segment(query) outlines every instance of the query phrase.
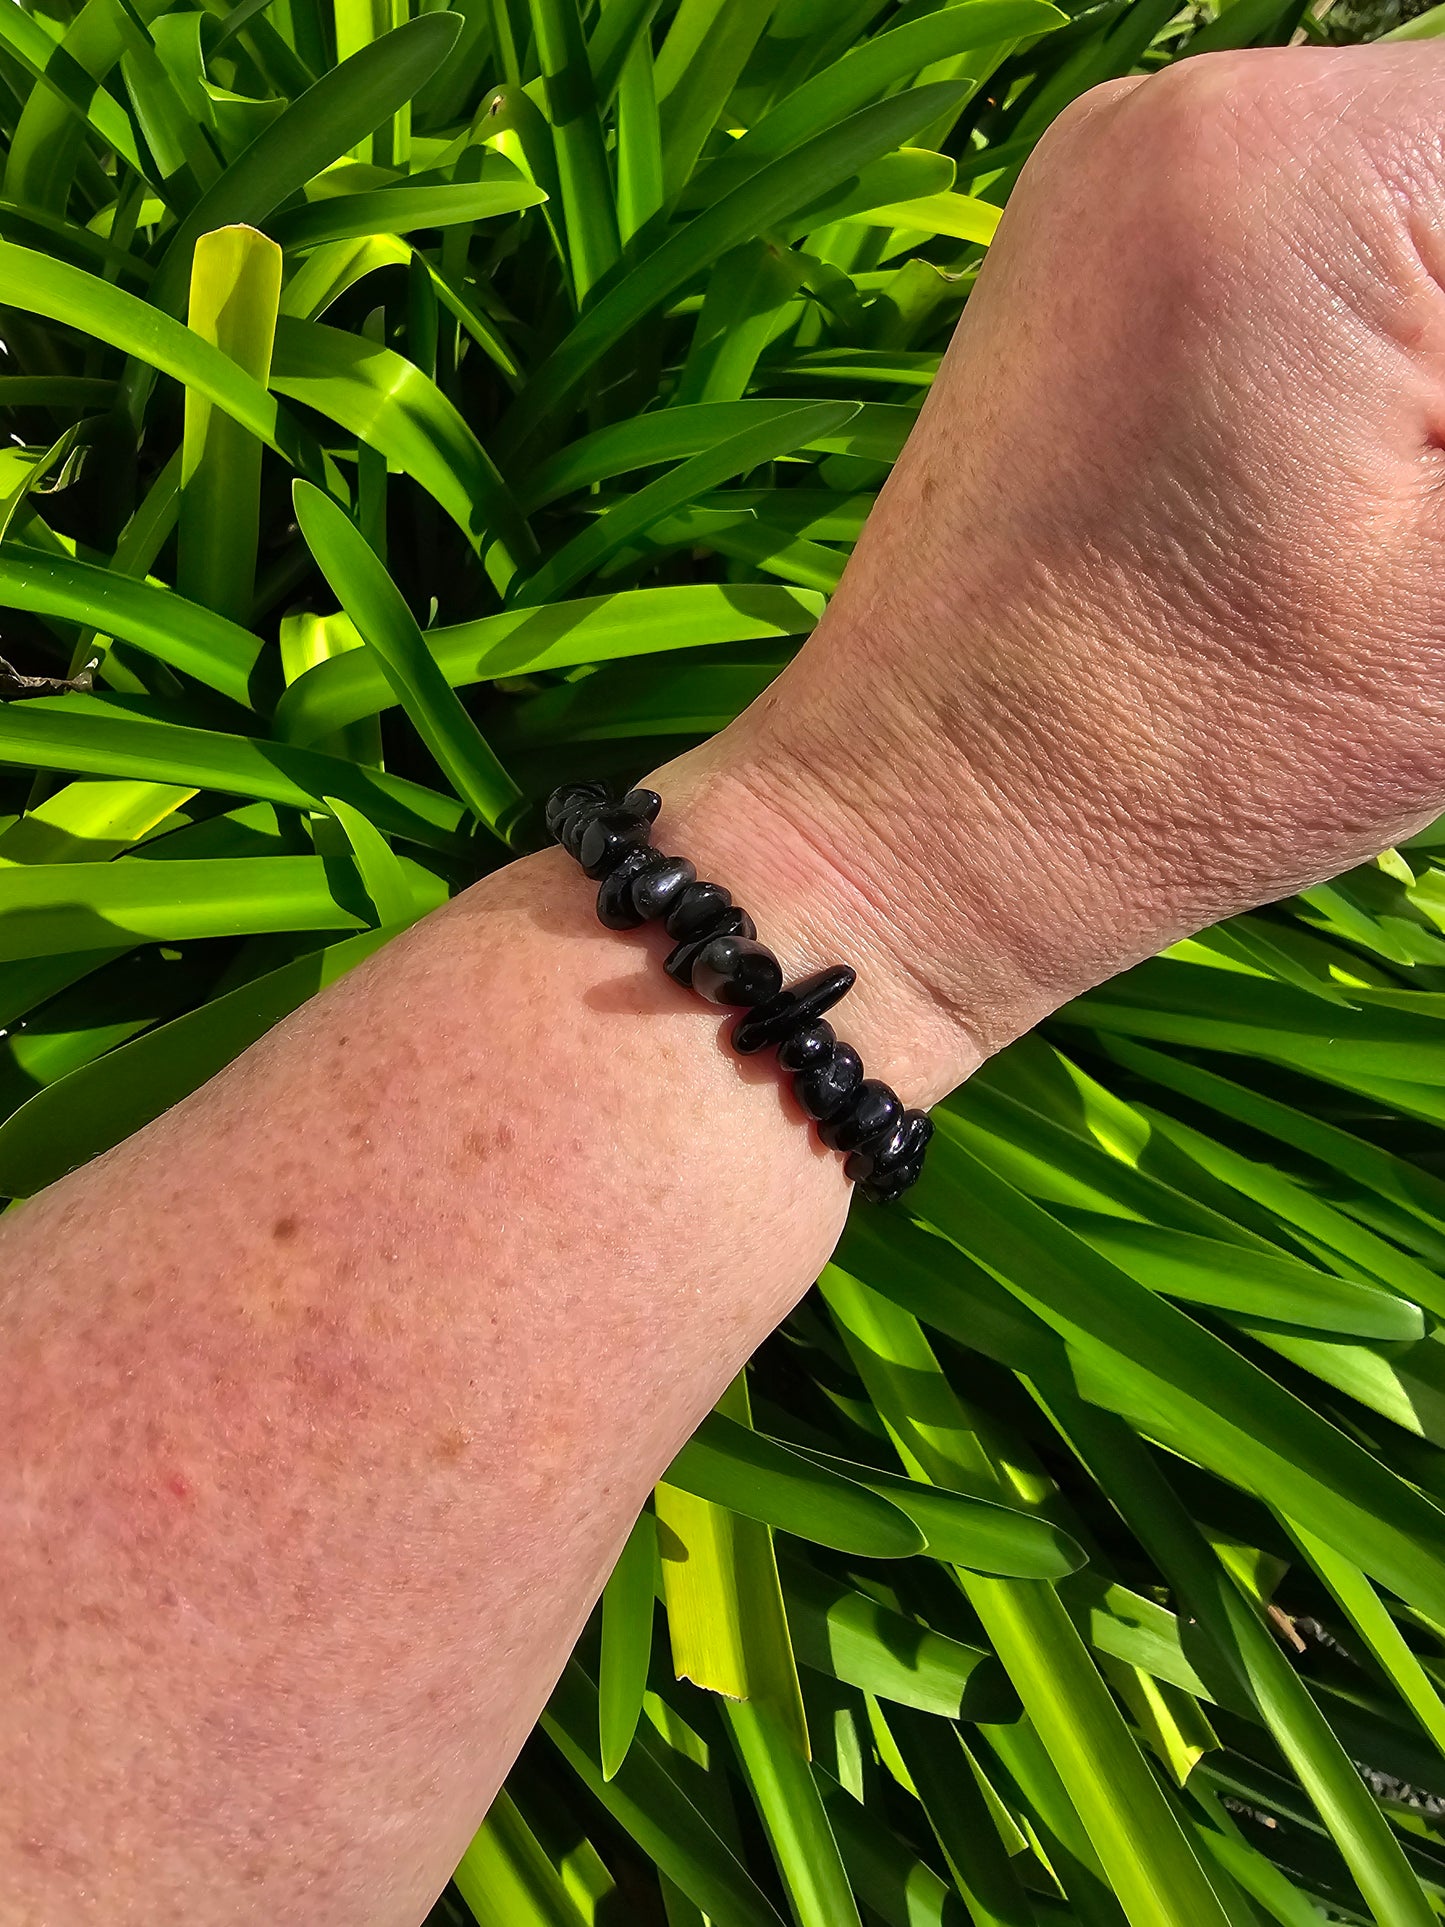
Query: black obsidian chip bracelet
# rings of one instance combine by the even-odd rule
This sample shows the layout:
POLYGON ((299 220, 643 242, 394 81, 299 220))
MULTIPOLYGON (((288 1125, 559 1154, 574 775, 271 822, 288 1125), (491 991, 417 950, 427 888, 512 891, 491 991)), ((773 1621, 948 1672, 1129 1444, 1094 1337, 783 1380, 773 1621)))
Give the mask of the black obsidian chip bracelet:
POLYGON ((839 1040, 824 1015, 852 988, 857 975, 849 965, 835 965, 787 987, 777 958, 758 938, 753 921, 723 886, 699 880, 692 862, 653 849, 649 833, 662 805, 659 794, 632 788, 619 798, 607 784, 589 782, 563 785, 548 798, 544 814, 549 832, 598 885, 597 914, 605 927, 622 930, 659 920, 675 944, 664 964, 668 974, 715 1004, 742 1008, 729 1036, 732 1049, 745 1056, 773 1047, 803 1110, 816 1122, 822 1142, 845 1155, 845 1173, 872 1202, 899 1197, 918 1177, 933 1125, 923 1111, 906 1109, 886 1083, 866 1077, 858 1052, 839 1040))

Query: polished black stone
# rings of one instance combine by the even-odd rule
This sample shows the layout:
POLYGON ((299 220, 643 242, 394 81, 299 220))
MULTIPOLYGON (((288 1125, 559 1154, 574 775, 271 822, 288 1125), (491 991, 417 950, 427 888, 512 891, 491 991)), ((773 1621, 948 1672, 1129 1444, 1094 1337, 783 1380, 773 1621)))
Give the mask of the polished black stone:
POLYGON ((787 988, 739 1022, 732 1035, 732 1047, 741 1054, 751 1054, 769 1045, 779 1045, 793 1032, 818 1018, 850 990, 856 981, 856 973, 850 966, 838 965, 819 972, 787 988))
POLYGON ((814 1068, 798 1073, 794 1079, 794 1091, 802 1108, 814 1119, 824 1120, 843 1107, 864 1079, 862 1063, 857 1051, 845 1043, 839 1043, 827 1060, 814 1068))
POLYGON ((755 1007, 776 996, 782 985, 782 970, 777 958, 767 947, 742 935, 719 935, 706 938, 691 965, 690 980, 693 988, 709 1001, 720 1004, 755 1007))
POLYGON ((622 857, 616 866, 601 882, 597 898, 597 914, 600 922, 608 928, 621 930, 638 927, 645 919, 636 906, 633 890, 651 871, 672 861, 645 845, 638 845, 622 857))
POLYGON ((599 880, 608 874, 629 851, 646 842, 649 826, 645 819, 613 807, 606 807, 596 812, 582 830, 577 842, 577 858, 585 874, 594 880, 599 880))
POLYGON ((677 944, 667 957, 664 967, 679 983, 692 987, 692 965, 702 948, 716 936, 736 936, 750 940, 756 938, 756 929, 750 916, 738 906, 731 906, 722 915, 722 929, 704 936, 683 941, 677 944))
POLYGON ((635 788, 628 791, 621 800, 619 808, 639 816, 649 824, 655 821, 663 804, 659 793, 645 788, 635 788))
POLYGON ((875 1141, 884 1142, 902 1119, 903 1107, 895 1092, 878 1079, 865 1079, 852 1094, 846 1103, 820 1125, 820 1134, 824 1142, 837 1151, 849 1152, 867 1148, 875 1141))
POLYGON ((704 938, 677 943, 664 960, 664 969, 675 981, 690 988, 692 965, 703 946, 709 939, 704 938))
POLYGON ((820 1019, 803 1025, 789 1034, 778 1048, 778 1061, 782 1068, 792 1072, 800 1072, 812 1069, 831 1058, 837 1041, 834 1029, 826 1020, 820 1019))
POLYGON ((865 1149, 851 1151, 845 1161, 845 1175, 855 1183, 870 1179, 881 1166, 896 1165, 901 1162, 910 1134, 905 1113, 900 1117, 886 1139, 876 1142, 865 1149))
POLYGON ((680 942, 695 940, 710 935, 723 933, 723 917, 732 906, 732 895, 723 885, 697 880, 687 888, 670 908, 665 919, 665 927, 669 935, 680 942))
POLYGON ((560 818, 555 833, 558 842, 574 860, 578 859, 582 836, 599 809, 606 806, 595 801, 588 801, 569 810, 560 818))
POLYGON ((609 793, 606 785, 599 782, 566 783, 553 790, 545 803, 544 816, 549 833, 556 837, 563 817, 584 804, 595 805, 606 801, 609 793))
POLYGON ((631 902, 640 920, 647 921, 663 917, 680 896, 696 879, 696 867, 685 857, 659 855, 656 861, 638 875, 632 887, 631 902))
POLYGON ((906 1109, 885 1140, 872 1142, 850 1153, 845 1164, 846 1176, 857 1182, 882 1179, 893 1173, 920 1166, 924 1151, 933 1133, 933 1124, 924 1112, 906 1109))
POLYGON ((858 1189, 869 1203, 890 1203, 903 1195, 921 1174, 922 1158, 914 1164, 894 1168, 885 1173, 861 1182, 858 1189))

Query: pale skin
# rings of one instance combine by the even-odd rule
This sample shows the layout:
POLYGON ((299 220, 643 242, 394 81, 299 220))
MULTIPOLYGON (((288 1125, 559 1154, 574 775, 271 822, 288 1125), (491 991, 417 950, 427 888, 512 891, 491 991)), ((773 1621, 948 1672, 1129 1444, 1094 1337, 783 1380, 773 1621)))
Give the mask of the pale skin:
MULTIPOLYGON (((602 932, 580 874, 556 851, 498 872, 305 1008, 174 1112, 0 1223, 0 1788, 0 1882, 6 1922, 410 1924, 437 1894, 525 1737, 650 1485, 728 1380, 814 1277, 840 1230, 849 1190, 767 1069, 730 1058, 715 1013, 662 977, 660 938, 602 932)), ((1056 126, 1022 181, 933 395, 823 625, 765 699, 720 738, 656 777, 667 801, 657 839, 732 886, 791 970, 846 956, 861 972, 838 1026, 909 1102, 931 1102, 1061 1001, 1183 933, 1368 857, 1445 806, 1445 51, 1421 46, 1219 56, 1090 95, 1056 126)))

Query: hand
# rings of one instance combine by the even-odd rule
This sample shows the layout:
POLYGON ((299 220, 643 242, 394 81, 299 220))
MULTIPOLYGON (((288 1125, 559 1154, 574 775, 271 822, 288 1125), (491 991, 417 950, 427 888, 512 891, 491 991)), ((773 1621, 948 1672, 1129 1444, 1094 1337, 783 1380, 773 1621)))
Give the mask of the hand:
POLYGON ((739 789, 760 800, 809 904, 825 870, 834 876, 832 924, 892 972, 895 1028, 955 1040, 919 1078, 941 1088, 1069 996, 1210 921, 1339 871, 1432 819, 1445 799, 1445 47, 1425 43, 1333 51, 1283 50, 1212 56, 1091 92, 1058 121, 1025 171, 927 404, 824 621, 785 675, 729 732, 658 779, 665 794, 693 794, 706 837, 726 843, 739 789))

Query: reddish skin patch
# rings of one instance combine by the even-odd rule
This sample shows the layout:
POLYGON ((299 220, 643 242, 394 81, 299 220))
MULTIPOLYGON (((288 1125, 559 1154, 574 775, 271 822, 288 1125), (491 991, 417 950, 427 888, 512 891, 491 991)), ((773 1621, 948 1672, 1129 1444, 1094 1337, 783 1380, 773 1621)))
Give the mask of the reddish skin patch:
POLYGON ((174 1472, 168 1476, 165 1483, 168 1490, 178 1499, 189 1499, 193 1493, 193 1487, 184 1475, 179 1472, 174 1472))

